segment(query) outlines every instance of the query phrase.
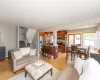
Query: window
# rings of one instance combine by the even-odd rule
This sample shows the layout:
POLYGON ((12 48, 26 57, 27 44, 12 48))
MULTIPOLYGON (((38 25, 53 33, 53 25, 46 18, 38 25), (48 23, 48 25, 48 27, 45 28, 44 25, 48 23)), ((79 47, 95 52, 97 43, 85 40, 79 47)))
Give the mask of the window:
POLYGON ((81 46, 81 34, 79 33, 75 33, 77 34, 69 34, 68 37, 68 42, 69 46, 73 45, 77 45, 81 46))
POLYGON ((69 34, 69 38, 68 36, 69 40, 68 39, 69 46, 70 46, 74 44, 74 35, 73 34, 69 34))
POLYGON ((83 35, 83 39, 84 43, 83 41, 84 45, 85 46, 90 46, 88 45, 94 46, 94 34, 96 33, 84 33, 83 35))
POLYGON ((81 35, 79 34, 75 34, 75 45, 81 45, 81 35))

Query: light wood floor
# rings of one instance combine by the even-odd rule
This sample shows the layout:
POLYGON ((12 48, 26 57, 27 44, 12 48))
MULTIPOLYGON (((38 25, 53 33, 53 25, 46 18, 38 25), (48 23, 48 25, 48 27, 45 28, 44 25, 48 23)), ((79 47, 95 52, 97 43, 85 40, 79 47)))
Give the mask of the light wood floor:
MULTIPOLYGON (((16 74, 13 73, 11 69, 11 60, 3 60, 5 61, 0 61, 0 80, 7 80, 12 77, 21 73, 24 72, 24 69, 17 71, 16 74)), ((45 61, 49 63, 54 67, 60 70, 63 70, 67 65, 67 60, 65 58, 66 54, 64 53, 59 53, 59 57, 56 59, 55 60, 51 59, 48 60, 48 59, 41 57, 40 58, 40 59, 45 61)))
POLYGON ((59 57, 56 59, 49 59, 41 57, 40 59, 41 59, 52 65, 54 67, 62 71, 63 70, 64 70, 67 65, 67 61, 65 57, 66 57, 66 54, 64 53, 59 53, 59 57))

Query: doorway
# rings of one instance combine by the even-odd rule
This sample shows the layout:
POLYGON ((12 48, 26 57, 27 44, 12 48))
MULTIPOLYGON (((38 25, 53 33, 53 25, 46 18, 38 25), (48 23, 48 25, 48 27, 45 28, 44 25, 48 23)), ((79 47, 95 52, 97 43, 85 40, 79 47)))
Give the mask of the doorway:
POLYGON ((68 34, 68 42, 69 46, 74 45, 82 46, 80 45, 82 45, 81 42, 81 37, 82 39, 81 33, 77 33, 73 34, 68 34))
POLYGON ((44 44, 45 45, 53 45, 53 32, 40 32, 39 35, 39 39, 40 45, 39 43, 40 48, 39 48, 41 52, 41 49, 44 44))

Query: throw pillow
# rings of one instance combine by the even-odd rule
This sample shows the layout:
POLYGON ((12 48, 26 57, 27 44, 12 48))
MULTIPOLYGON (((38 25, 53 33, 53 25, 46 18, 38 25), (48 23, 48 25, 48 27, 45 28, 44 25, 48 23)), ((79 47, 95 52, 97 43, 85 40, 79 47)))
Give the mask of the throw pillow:
POLYGON ((22 54, 22 56, 26 56, 29 55, 30 51, 30 48, 28 47, 23 47, 25 48, 20 48, 20 50, 22 54))
POLYGON ((14 57, 17 59, 18 59, 22 58, 22 54, 21 54, 20 50, 13 52, 14 57))
POLYGON ((74 66, 77 71, 79 74, 80 76, 82 72, 83 63, 84 65, 85 60, 80 59, 82 58, 77 58, 75 61, 75 65, 74 66))
POLYGON ((99 75, 100 71, 100 65, 95 59, 91 58, 90 58, 86 60, 83 66, 83 72, 79 79, 80 80, 100 80, 100 73, 99 75))
POLYGON ((36 49, 30 49, 30 56, 35 55, 36 55, 36 49))

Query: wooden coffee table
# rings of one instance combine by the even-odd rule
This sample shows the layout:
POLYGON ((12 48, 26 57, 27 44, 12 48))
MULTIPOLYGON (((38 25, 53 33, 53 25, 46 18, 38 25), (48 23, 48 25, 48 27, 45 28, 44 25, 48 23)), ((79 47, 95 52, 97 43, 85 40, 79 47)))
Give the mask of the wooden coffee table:
POLYGON ((26 78, 28 73, 34 80, 39 80, 48 73, 51 72, 51 77, 52 75, 52 65, 49 64, 41 60, 39 60, 30 64, 25 67, 25 76, 26 78), (37 67, 37 66, 33 64, 38 63, 39 62, 42 62, 44 64, 42 65, 37 67))

